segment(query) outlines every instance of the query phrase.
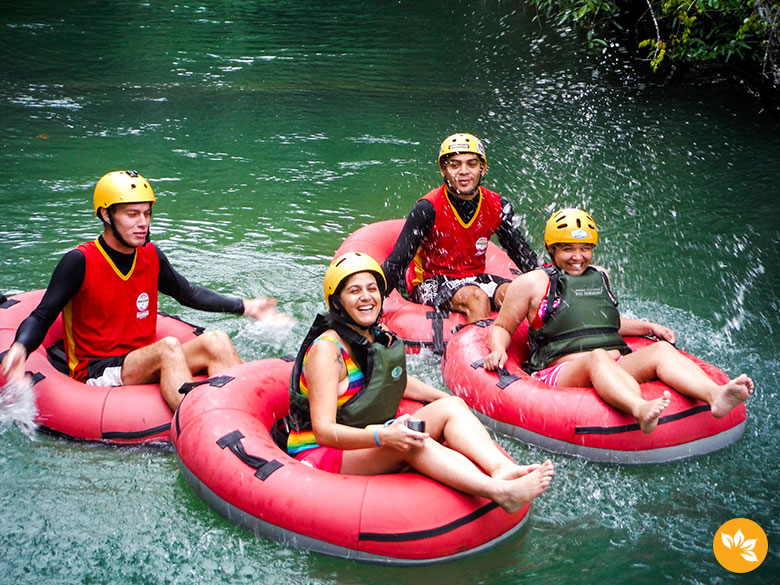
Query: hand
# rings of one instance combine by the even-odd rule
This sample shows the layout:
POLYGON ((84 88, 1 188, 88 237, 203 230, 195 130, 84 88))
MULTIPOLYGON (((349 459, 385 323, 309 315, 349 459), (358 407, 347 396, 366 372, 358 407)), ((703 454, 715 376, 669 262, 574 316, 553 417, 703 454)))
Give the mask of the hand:
POLYGON ((277 303, 276 299, 265 297, 250 299, 243 299, 244 309, 244 315, 252 317, 255 319, 260 319, 276 311, 275 310, 277 303))
POLYGON ((673 330, 664 326, 654 323, 650 323, 650 334, 658 338, 666 341, 673 345, 676 341, 676 336, 673 330))
POLYGON ((508 356, 505 350, 495 350, 490 353, 484 358, 483 365, 486 370, 493 371, 497 370, 499 368, 503 367, 507 360, 508 356))
POLYGON ((4 378, 6 383, 19 382, 24 378, 25 372, 25 367, 27 356, 25 347, 21 343, 15 342, 7 352, 2 362, 2 366, 0 369, 4 378))
POLYGON ((422 433, 411 430, 406 425, 406 421, 412 416, 409 414, 404 414, 396 419, 389 425, 385 427, 381 427, 377 432, 382 447, 389 447, 404 452, 408 451, 413 448, 419 448, 423 446, 424 440, 431 436, 426 432, 422 433))

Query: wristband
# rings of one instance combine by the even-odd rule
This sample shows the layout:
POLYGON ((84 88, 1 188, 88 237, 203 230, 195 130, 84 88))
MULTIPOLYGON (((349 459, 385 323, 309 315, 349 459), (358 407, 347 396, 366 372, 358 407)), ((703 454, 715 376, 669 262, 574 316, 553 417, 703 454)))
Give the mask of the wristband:
POLYGON ((375 440, 377 446, 381 447, 382 446, 379 440, 378 435, 378 428, 376 428, 374 432, 374 436, 375 440))

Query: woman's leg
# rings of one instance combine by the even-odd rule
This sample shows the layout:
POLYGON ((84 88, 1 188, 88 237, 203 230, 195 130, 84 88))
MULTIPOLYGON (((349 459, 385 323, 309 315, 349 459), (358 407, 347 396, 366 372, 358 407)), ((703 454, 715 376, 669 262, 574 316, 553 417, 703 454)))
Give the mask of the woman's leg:
POLYGON ((423 447, 404 452, 396 451, 386 447, 345 451, 342 463, 341 473, 366 475, 396 471, 405 464, 449 487, 474 495, 491 499, 509 513, 514 513, 527 503, 544 492, 549 485, 553 475, 553 466, 549 459, 521 477, 513 479, 499 479, 485 474, 466 457, 428 437, 424 442, 423 447))
POLYGON ((663 411, 669 405, 671 396, 667 390, 660 398, 652 400, 643 400, 638 381, 620 364, 629 356, 625 356, 617 363, 613 356, 604 350, 596 349, 572 360, 560 371, 558 378, 558 386, 593 387, 601 398, 610 405, 634 416, 643 432, 648 433, 654 430, 663 411))
POLYGON ((713 415, 718 418, 725 416, 733 408, 742 403, 752 394, 754 387, 752 379, 743 374, 721 385, 714 382, 698 365, 665 341, 660 341, 627 355, 618 364, 640 382, 657 379, 684 395, 701 400, 709 404, 713 415))
POLYGON ((426 420, 426 430, 433 439, 439 442, 446 442, 448 447, 468 458, 492 477, 504 479, 514 479, 532 471, 539 466, 519 466, 498 448, 486 429, 461 398, 453 396, 434 401, 416 412, 414 416, 426 420))

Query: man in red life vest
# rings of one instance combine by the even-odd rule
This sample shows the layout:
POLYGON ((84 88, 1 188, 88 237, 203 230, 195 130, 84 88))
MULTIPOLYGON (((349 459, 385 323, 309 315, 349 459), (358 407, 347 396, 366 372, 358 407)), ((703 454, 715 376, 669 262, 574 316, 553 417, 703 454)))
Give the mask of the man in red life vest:
POLYGON ((173 268, 164 253, 150 241, 150 219, 155 197, 149 182, 135 171, 114 171, 101 178, 94 191, 94 209, 104 225, 103 233, 95 240, 81 245, 67 253, 58 264, 40 304, 18 328, 14 342, 2 361, 2 371, 10 383, 24 377, 26 357, 39 346, 58 315, 62 312, 65 351, 71 377, 91 385, 114 386, 160 382, 162 396, 171 409, 175 409, 183 397, 178 391, 182 384, 193 381, 193 374, 204 371, 210 375, 242 362, 226 333, 212 330, 184 343, 171 336, 155 341, 158 291, 171 296, 183 305, 202 310, 249 315, 257 319, 275 312, 276 301, 268 298, 244 299, 230 298, 191 284, 173 268))
POLYGON ((414 302, 464 312, 469 323, 488 318, 492 310, 499 309, 510 280, 485 273, 485 261, 488 242, 493 233, 522 273, 537 268, 540 261, 518 230, 521 220, 514 212, 511 203, 503 197, 481 186, 487 167, 484 145, 472 134, 458 133, 446 138, 440 148, 438 162, 445 183, 419 199, 407 218, 392 252, 382 266, 388 285, 387 290, 392 291, 406 268, 406 287, 410 297, 414 302))

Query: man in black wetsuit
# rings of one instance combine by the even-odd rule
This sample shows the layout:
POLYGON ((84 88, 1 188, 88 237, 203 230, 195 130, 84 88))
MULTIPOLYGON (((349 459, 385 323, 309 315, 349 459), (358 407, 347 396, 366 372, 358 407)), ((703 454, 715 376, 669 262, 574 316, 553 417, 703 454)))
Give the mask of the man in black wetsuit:
POLYGON ((492 310, 499 308, 509 283, 508 279, 485 273, 485 256, 489 239, 494 234, 522 273, 538 267, 539 259, 518 230, 521 221, 506 198, 481 186, 487 165, 484 147, 478 138, 470 134, 458 133, 447 137, 441 145, 438 161, 444 184, 420 198, 408 216, 393 250, 382 266, 387 279, 387 290, 391 291, 405 274, 407 291, 412 301, 440 308, 447 308, 464 313, 469 323, 488 318, 492 310))
POLYGON ((104 225, 103 233, 94 241, 88 242, 65 254, 55 269, 40 305, 19 325, 14 342, 2 360, 2 372, 11 383, 24 377, 26 357, 39 346, 58 315, 63 314, 64 345, 71 377, 92 385, 113 386, 160 382, 162 396, 173 411, 183 397, 178 391, 182 384, 192 381, 195 373, 206 371, 210 375, 242 362, 226 333, 219 331, 208 332, 184 343, 171 336, 155 341, 158 291, 174 298, 183 305, 201 310, 239 314, 260 318, 275 312, 276 300, 268 298, 246 299, 230 298, 191 284, 173 268, 164 253, 149 241, 151 211, 155 198, 149 183, 135 171, 114 171, 101 178, 94 191, 94 209, 104 225))

